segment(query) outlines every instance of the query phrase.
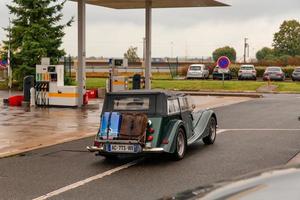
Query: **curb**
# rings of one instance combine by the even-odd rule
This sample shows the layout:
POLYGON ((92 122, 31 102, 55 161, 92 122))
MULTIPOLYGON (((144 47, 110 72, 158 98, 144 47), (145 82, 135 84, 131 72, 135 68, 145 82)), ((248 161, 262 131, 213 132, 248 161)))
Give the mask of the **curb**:
POLYGON ((238 93, 216 92, 197 92, 185 91, 181 91, 184 93, 189 95, 198 96, 222 96, 239 97, 243 97, 258 98, 262 98, 263 96, 263 94, 257 93, 238 93))
MULTIPOLYGON (((17 156, 22 156, 27 153, 32 151, 36 150, 53 146, 62 144, 79 140, 95 136, 95 135, 94 131, 93 133, 86 133, 85 135, 81 136, 68 137, 68 138, 60 140, 60 141, 55 142, 51 142, 44 144, 40 144, 35 146, 29 147, 22 149, 20 149, 16 151, 12 151, 0 154, 0 160, 6 158, 17 156)), ((85 150, 84 146, 83 149, 85 150)))

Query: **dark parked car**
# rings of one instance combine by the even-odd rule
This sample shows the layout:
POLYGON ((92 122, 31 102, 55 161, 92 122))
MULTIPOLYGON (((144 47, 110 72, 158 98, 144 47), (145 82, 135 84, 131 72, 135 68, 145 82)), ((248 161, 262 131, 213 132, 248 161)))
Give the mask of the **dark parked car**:
MULTIPOLYGON (((220 68, 218 67, 220 66, 216 66, 213 71, 213 80, 221 80, 223 79, 223 75, 220 68)), ((230 70, 229 69, 225 71, 224 75, 224 79, 227 80, 231 80, 232 78, 232 74, 230 70)))
POLYGON ((295 68, 292 74, 292 80, 295 81, 300 81, 300 67, 296 67, 298 68, 295 68))
POLYGON ((263 75, 263 80, 265 81, 270 80, 279 81, 283 81, 285 80, 285 76, 284 72, 283 72, 281 67, 267 67, 263 75))
POLYGON ((163 153, 167 153, 177 160, 182 159, 186 153, 187 146, 201 140, 208 145, 213 144, 216 138, 217 119, 215 112, 209 109, 200 111, 193 111, 194 106, 190 105, 188 97, 181 93, 177 93, 162 91, 133 90, 106 94, 104 102, 101 117, 101 124, 92 147, 86 147, 89 151, 94 152, 107 158, 114 158, 119 155, 130 154, 163 153))

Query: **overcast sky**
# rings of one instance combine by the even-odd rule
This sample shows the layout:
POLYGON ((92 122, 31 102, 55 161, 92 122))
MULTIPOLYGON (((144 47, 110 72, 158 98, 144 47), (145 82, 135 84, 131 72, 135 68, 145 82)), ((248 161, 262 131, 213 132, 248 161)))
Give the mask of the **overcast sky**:
MULTIPOLYGON (((223 0, 219 0, 232 6, 231 7, 211 8, 192 8, 170 9, 153 9, 153 33, 152 53, 153 57, 177 56, 182 57, 186 56, 191 57, 211 56, 213 50, 226 45, 233 46, 237 51, 238 57, 242 57, 243 53, 243 41, 245 37, 249 38, 250 50, 251 57, 258 50, 264 46, 271 46, 274 32, 278 31, 279 27, 283 20, 294 19, 300 20, 300 0, 223 0)), ((117 10, 94 6, 87 6, 87 56, 122 57, 124 53, 129 46, 137 46, 139 50, 139 56, 142 56, 142 42, 144 35, 144 10, 117 10)), ((77 55, 77 19, 72 27, 65 29, 66 34, 63 46, 68 54, 77 55)), ((4 27, 8 25, 8 20, 9 14, 5 5, 12 0, 1 0, 0 7, 0 26, 4 27)), ((77 4, 73 2, 67 2, 64 11, 64 21, 66 21, 72 16, 77 17, 77 4)), ((0 30, 0 38, 2 41, 5 37, 4 30, 0 30)))

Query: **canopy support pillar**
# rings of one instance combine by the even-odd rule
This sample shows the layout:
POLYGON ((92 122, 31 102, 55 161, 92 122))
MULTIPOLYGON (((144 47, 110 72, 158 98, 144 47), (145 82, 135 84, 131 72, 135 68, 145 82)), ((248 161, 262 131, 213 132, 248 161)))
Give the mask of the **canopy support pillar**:
POLYGON ((83 96, 85 92, 86 87, 85 83, 86 79, 86 75, 85 71, 86 61, 85 59, 86 55, 86 4, 85 0, 78 0, 78 63, 77 78, 79 99, 78 100, 78 107, 82 107, 83 105, 83 96))
POLYGON ((147 0, 146 3, 146 10, 145 23, 146 27, 145 31, 146 47, 145 68, 145 89, 151 90, 151 59, 152 61, 151 54, 151 38, 152 20, 152 2, 151 0, 147 0))

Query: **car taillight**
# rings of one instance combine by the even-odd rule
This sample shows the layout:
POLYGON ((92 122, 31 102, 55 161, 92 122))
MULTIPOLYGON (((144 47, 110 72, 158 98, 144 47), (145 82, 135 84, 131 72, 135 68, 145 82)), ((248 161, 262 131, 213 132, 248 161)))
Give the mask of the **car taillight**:
POLYGON ((100 147, 100 142, 96 141, 94 141, 94 146, 99 147, 100 147))
POLYGON ((256 73, 257 72, 253 70, 252 73, 256 73))
POLYGON ((168 139, 163 139, 162 144, 168 144, 169 143, 168 139))
POLYGON ((156 131, 151 127, 149 129, 148 127, 148 131, 151 135, 152 134, 156 131))
POLYGON ((147 137, 147 141, 149 141, 149 142, 153 140, 154 138, 152 134, 156 133, 155 132, 155 130, 152 126, 152 124, 151 120, 148 120, 147 128, 146 133, 147 137))
POLYGON ((153 141, 154 137, 151 135, 150 134, 147 138, 147 141, 150 141, 148 142, 153 141))

